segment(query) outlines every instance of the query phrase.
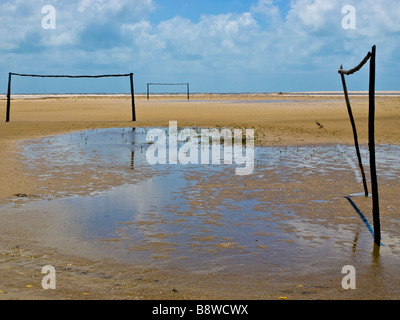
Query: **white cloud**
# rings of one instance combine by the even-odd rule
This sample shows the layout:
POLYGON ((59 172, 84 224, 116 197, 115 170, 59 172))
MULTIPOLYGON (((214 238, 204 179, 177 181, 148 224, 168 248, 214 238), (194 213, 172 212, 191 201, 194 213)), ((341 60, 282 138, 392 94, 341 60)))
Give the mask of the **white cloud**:
POLYGON ((375 37, 389 34, 400 31, 400 5, 398 1, 384 0, 386 1, 378 1, 364 0, 356 5, 355 7, 357 14, 357 29, 360 36, 369 37, 375 37))
MULTIPOLYGON (((72 0, 68 1, 64 0, 3 0, 0 4, 0 40, 5 45, 0 49, 5 50, 15 50, 22 46, 40 45, 53 47, 67 45, 80 45, 80 37, 87 29, 91 30, 95 25, 106 25, 111 27, 116 26, 118 30, 124 23, 143 20, 149 12, 153 10, 153 0, 72 0), (57 30, 43 30, 41 22, 44 16, 42 12, 42 7, 49 4, 56 8, 57 30)), ((95 41, 101 42, 101 38, 95 41)), ((106 37, 107 33, 103 35, 106 37)))
POLYGON ((169 44, 169 49, 198 55, 206 59, 212 58, 213 59, 218 56, 225 57, 233 53, 237 54, 243 51, 245 45, 250 45, 249 41, 251 41, 254 34, 252 31, 256 26, 256 22, 248 11, 242 14, 225 14, 205 16, 201 16, 199 23, 194 23, 187 19, 177 17, 170 20, 161 22, 157 27, 157 32, 158 36, 169 44), (227 47, 231 50, 226 52, 227 47))
POLYGON ((201 15, 197 22, 178 15, 165 21, 152 21, 150 14, 157 6, 157 0, 13 0, 3 0, 0 4, 0 29, 1 53, 13 57, 16 67, 28 58, 35 62, 35 57, 47 57, 36 61, 52 59, 53 65, 85 67, 118 67, 145 73, 179 75, 189 74, 198 77, 220 79, 239 75, 251 81, 257 77, 313 71, 322 73, 336 70, 341 63, 351 65, 364 56, 373 44, 377 44, 379 54, 384 63, 398 65, 400 46, 398 39, 400 32, 400 6, 397 0, 357 0, 351 1, 356 10, 357 25, 355 30, 344 30, 341 26, 343 15, 340 9, 350 1, 344 0, 293 0, 283 11, 282 0, 255 0, 246 11, 234 13, 227 12, 211 15, 201 15), (41 26, 41 7, 46 4, 55 5, 57 12, 57 30, 43 30, 41 26))
POLYGON ((128 0, 80 0, 76 5, 78 12, 85 15, 89 20, 94 19, 102 21, 103 20, 108 20, 112 19, 116 16, 121 17, 127 18, 136 19, 145 13, 150 12, 154 8, 152 0, 134 0, 136 1, 128 0))
POLYGON ((75 44, 77 41, 75 38, 73 33, 69 32, 62 32, 60 33, 53 33, 42 37, 41 43, 45 46, 51 47, 55 47, 71 45, 75 44))
MULTIPOLYGON (((300 25, 310 27, 314 30, 319 29, 329 22, 334 15, 337 14, 337 10, 339 7, 337 1, 315 0, 298 0, 292 3, 292 7, 288 16, 288 20, 293 19, 299 19, 300 25)), ((339 18, 339 16, 336 17, 339 18)))
POLYGON ((267 21, 276 26, 280 24, 281 22, 281 13, 278 6, 274 5, 274 1, 272 0, 259 0, 257 3, 252 5, 251 8, 251 12, 254 14, 260 14, 264 16, 266 20, 267 21))
POLYGON ((137 51, 139 56, 149 59, 154 59, 156 63, 162 60, 169 60, 172 66, 176 60, 180 64, 184 61, 200 61, 202 67, 207 69, 211 66, 220 68, 225 66, 230 56, 238 56, 236 65, 239 65, 251 47, 254 33, 252 30, 258 27, 250 12, 238 14, 203 15, 197 23, 182 17, 176 17, 168 20, 162 21, 157 25, 151 25, 147 20, 132 24, 127 24, 123 26, 123 33, 128 42, 130 41, 137 51))

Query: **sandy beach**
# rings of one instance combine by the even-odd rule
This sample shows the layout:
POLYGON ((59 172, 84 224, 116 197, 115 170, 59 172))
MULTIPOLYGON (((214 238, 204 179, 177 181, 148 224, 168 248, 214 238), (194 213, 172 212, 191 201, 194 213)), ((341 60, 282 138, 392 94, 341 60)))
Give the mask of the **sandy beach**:
MULTIPOLYGON (((43 190, 49 190, 46 197, 53 199, 62 198, 65 191, 69 195, 89 193, 120 186, 128 182, 126 177, 114 174, 110 171, 98 172, 99 179, 93 179, 93 171, 78 167, 65 183, 62 169, 49 179, 39 179, 23 165, 30 154, 21 154, 20 142, 91 129, 138 127, 167 127, 170 121, 177 121, 180 127, 186 127, 255 129, 255 146, 288 146, 344 144, 354 145, 353 135, 344 99, 338 96, 268 94, 228 95, 199 94, 191 96, 189 101, 183 96, 153 96, 147 101, 145 96, 137 95, 135 99, 137 121, 131 122, 131 99, 125 96, 65 97, 30 99, 14 97, 11 103, 11 122, 5 123, 6 100, 0 100, 0 299, 227 299, 352 299, 399 298, 400 292, 394 288, 385 294, 371 292, 366 284, 365 289, 350 291, 332 289, 332 273, 329 268, 319 273, 321 277, 312 285, 310 280, 318 273, 312 271, 282 276, 283 281, 269 277, 265 269, 257 267, 250 271, 234 270, 220 273, 216 271, 191 273, 177 267, 173 270, 161 267, 156 264, 117 262, 111 258, 82 254, 91 251, 92 242, 74 242, 74 227, 68 235, 72 246, 83 246, 83 250, 65 252, 60 247, 65 235, 65 230, 59 231, 56 226, 62 225, 62 215, 54 211, 29 206, 43 199, 43 190), (57 290, 43 290, 40 283, 43 276, 40 268, 45 265, 55 265, 57 272, 57 290)), ((400 96, 376 96, 376 144, 400 145, 400 96)), ((368 97, 360 95, 351 97, 353 113, 356 120, 360 145, 366 146, 368 142, 368 97)), ((395 188, 383 186, 382 207, 399 208, 398 195, 395 188)), ((361 220, 344 198, 338 201, 336 210, 342 212, 337 219, 361 220)), ((303 212, 307 219, 325 218, 331 211, 321 210, 303 212)), ((311 178, 307 181, 310 194, 319 182, 311 178)), ((381 211, 385 217, 397 219, 395 210, 381 211)), ((369 203, 359 203, 364 212, 370 213, 369 203)), ((37 170, 44 172, 49 169, 37 162, 37 170)), ((212 180, 203 189, 219 187, 212 180)), ((337 175, 337 181, 332 182, 332 189, 337 187, 338 180, 347 178, 337 175)), ((162 250, 161 245, 154 250, 162 250)), ((390 265, 389 270, 396 268, 390 265)))
MULTIPOLYGON (((101 98, 73 98, 40 99, 28 100, 13 100, 11 110, 11 122, 5 123, 6 100, 0 101, 3 112, 0 113, 1 175, 8 184, 0 184, 0 199, 4 199, 18 193, 31 194, 39 182, 34 179, 27 181, 17 162, 10 159, 15 159, 14 142, 29 139, 35 139, 46 136, 96 128, 135 126, 144 127, 168 126, 169 121, 176 120, 180 126, 198 126, 207 128, 220 127, 245 128, 255 128, 255 145, 283 145, 325 143, 354 143, 353 136, 344 98, 334 97, 295 97, 270 94, 272 95, 206 95, 192 96, 189 102, 183 98, 156 96, 148 100, 143 96, 136 97, 136 106, 137 122, 132 122, 130 97, 101 98), (270 101, 266 103, 240 103, 241 100, 270 101), (323 125, 325 129, 320 129, 316 121, 323 125)), ((400 97, 378 97, 376 103, 376 143, 400 144, 400 129, 398 122, 400 115, 400 97)), ((352 100, 352 108, 357 126, 359 142, 366 145, 368 138, 368 97, 357 97, 352 100)))

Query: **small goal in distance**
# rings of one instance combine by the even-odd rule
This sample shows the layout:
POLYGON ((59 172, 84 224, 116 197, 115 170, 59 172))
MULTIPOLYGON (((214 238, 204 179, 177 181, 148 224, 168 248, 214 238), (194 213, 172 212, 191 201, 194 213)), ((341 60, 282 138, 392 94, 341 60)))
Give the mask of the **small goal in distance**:
POLYGON ((186 92, 187 100, 189 100, 189 94, 190 96, 189 89, 189 83, 147 83, 147 100, 149 100, 150 92, 150 87, 151 85, 162 86, 186 86, 186 92))
POLYGON ((66 75, 47 75, 25 74, 15 73, 9 72, 8 84, 7 99, 6 118, 6 122, 10 122, 11 102, 11 84, 12 76, 28 77, 51 78, 96 78, 119 77, 130 77, 130 83, 132 114, 132 121, 136 121, 135 103, 134 96, 134 92, 133 73, 125 74, 119 74, 97 75, 82 75, 78 76, 66 75))

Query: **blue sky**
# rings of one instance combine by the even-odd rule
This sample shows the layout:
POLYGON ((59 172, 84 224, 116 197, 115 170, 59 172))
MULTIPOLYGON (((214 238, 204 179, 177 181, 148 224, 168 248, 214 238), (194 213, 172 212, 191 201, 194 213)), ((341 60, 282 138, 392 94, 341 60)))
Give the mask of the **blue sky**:
MULTIPOLYGON (((340 65, 349 68, 358 64, 373 45, 377 45, 377 90, 400 90, 400 2, 396 0, 290 0, 96 0, 1 0, 0 8, 0 92, 5 93, 7 88, 8 72, 47 74, 78 74, 135 73, 135 92, 145 92, 147 82, 190 82, 191 92, 251 92, 334 91, 341 90, 340 78, 337 72, 340 65), (41 22, 46 15, 41 10, 46 5, 52 5, 56 11, 56 29, 44 29, 41 22), (342 21, 350 12, 341 13, 344 5, 351 5, 355 11, 351 17, 355 23, 355 29, 343 28, 342 21)), ((89 92, 113 93, 130 91, 127 79, 87 80, 13 78, 13 93, 68 92, 78 93, 89 92)), ((349 90, 368 90, 368 69, 348 78, 349 90)))

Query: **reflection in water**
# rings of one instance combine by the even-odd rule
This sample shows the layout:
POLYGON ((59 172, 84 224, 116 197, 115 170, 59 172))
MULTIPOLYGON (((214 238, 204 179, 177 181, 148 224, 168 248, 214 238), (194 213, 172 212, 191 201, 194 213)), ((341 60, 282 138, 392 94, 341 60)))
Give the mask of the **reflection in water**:
POLYGON ((354 237, 352 251, 355 252, 356 252, 357 244, 359 237, 359 232, 356 232, 354 237))
POLYGON ((381 246, 374 243, 372 252, 371 257, 372 257, 370 266, 367 274, 366 281, 370 282, 368 285, 377 293, 382 296, 390 290, 391 283, 394 279, 389 280, 389 283, 385 283, 388 278, 390 279, 392 276, 387 277, 385 273, 389 273, 390 267, 389 265, 387 269, 383 263, 382 264, 380 252, 381 246))
POLYGON ((377 264, 379 265, 380 263, 380 251, 381 245, 375 244, 377 243, 374 243, 372 256, 373 258, 373 263, 374 265, 377 264))
MULTIPOLYGON (((131 169, 134 170, 134 150, 132 150, 131 153, 131 169)), ((135 132, 136 128, 132 128, 132 135, 135 136, 135 132)))
MULTIPOLYGON (((24 152, 30 156, 26 163, 34 172, 38 162, 47 167, 46 174, 38 175, 39 179, 47 179, 54 173, 67 172, 66 168, 106 166, 109 171, 125 175, 131 182, 92 197, 71 197, 53 201, 52 210, 59 211, 80 227, 84 241, 95 241, 103 251, 119 259, 157 263, 170 263, 194 269, 221 270, 232 268, 247 270, 255 266, 276 266, 276 270, 288 270, 301 275, 320 268, 339 270, 351 260, 371 268, 366 276, 383 275, 382 250, 387 256, 400 251, 399 220, 393 217, 390 231, 383 226, 384 249, 374 246, 370 260, 373 231, 366 217, 349 195, 362 189, 357 166, 349 166, 349 158, 358 164, 352 146, 311 146, 255 147, 255 171, 249 176, 235 176, 235 165, 149 165, 146 160, 146 151, 149 145, 145 138, 149 128, 121 128, 94 130, 42 139, 24 145, 24 152)), ((399 165, 396 157, 400 150, 397 146, 377 145, 377 167, 381 185, 389 191, 398 187, 399 165)), ((390 199, 392 208, 400 208, 397 198, 390 199)), ((39 201, 34 205, 43 209, 48 204, 39 201)), ((366 150, 362 148, 362 154, 366 157, 366 150)))

